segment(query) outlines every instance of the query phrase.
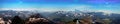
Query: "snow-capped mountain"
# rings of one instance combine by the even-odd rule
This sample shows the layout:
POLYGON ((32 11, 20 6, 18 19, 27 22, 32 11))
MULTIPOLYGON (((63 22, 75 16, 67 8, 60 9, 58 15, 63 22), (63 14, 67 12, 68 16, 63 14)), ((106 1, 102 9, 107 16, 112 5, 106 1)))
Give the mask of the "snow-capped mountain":
POLYGON ((80 18, 78 19, 85 17, 92 17, 93 19, 98 18, 102 19, 107 18, 109 18, 113 20, 119 19, 120 15, 120 14, 112 13, 104 15, 106 14, 103 12, 89 12, 85 11, 87 12, 77 10, 73 11, 61 11, 49 12, 43 12, 37 11, 39 12, 27 11, 19 11, 7 10, 2 10, 4 11, 0 11, 0 16, 3 17, 15 17, 13 16, 18 15, 23 18, 23 19, 28 17, 33 14, 38 13, 42 15, 44 16, 42 17, 44 17, 51 20, 58 21, 62 20, 68 22, 66 21, 70 21, 76 18, 80 18))

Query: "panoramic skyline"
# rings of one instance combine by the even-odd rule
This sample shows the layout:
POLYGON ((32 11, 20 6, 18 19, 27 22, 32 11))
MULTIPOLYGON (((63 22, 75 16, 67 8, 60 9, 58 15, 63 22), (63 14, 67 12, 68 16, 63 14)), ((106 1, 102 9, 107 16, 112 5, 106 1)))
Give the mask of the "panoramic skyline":
POLYGON ((120 8, 119 5, 120 7, 120 0, 0 0, 0 9, 3 10, 40 10, 53 11, 59 10, 63 10, 67 11, 65 10, 69 11, 77 9, 77 10, 86 11, 86 10, 89 11, 96 11, 101 12, 114 13, 119 13, 120 11, 119 12, 120 8))

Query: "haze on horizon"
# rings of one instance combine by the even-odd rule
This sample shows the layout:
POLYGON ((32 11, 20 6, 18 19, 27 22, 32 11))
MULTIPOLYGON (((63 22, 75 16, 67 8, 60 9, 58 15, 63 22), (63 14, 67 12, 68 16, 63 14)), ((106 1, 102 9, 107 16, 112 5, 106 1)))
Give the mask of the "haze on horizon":
POLYGON ((120 8, 119 5, 120 7, 120 0, 0 0, 0 9, 2 10, 6 10, 4 9, 9 10, 22 10, 20 9, 25 10, 37 10, 35 9, 40 10, 52 10, 50 11, 55 10, 75 10, 75 9, 83 11, 87 10, 90 11, 97 11, 106 12, 119 13, 120 11, 119 12, 120 8))

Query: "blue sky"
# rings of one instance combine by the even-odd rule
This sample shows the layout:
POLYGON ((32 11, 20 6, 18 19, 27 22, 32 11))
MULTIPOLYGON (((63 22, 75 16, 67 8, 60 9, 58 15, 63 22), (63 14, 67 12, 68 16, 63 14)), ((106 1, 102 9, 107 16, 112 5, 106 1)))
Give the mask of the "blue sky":
POLYGON ((72 10, 76 9, 80 10, 84 10, 97 11, 106 12, 119 13, 120 11, 119 12, 120 8, 119 5, 120 7, 120 0, 0 0, 0 8, 3 9, 34 9, 47 10, 72 10))

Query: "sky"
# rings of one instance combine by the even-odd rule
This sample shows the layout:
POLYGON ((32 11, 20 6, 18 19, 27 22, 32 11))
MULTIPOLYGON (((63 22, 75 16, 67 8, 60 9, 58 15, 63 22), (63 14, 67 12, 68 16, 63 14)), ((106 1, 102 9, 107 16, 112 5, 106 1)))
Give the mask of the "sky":
POLYGON ((120 8, 120 0, 0 0, 0 9, 3 10, 38 10, 49 11, 53 11, 62 10, 71 11, 77 9, 77 10, 86 11, 93 11, 100 12, 113 13, 119 13, 120 11, 119 12, 120 8))

